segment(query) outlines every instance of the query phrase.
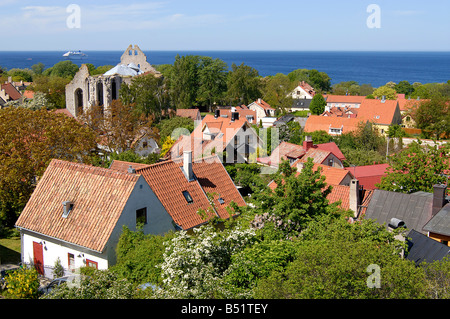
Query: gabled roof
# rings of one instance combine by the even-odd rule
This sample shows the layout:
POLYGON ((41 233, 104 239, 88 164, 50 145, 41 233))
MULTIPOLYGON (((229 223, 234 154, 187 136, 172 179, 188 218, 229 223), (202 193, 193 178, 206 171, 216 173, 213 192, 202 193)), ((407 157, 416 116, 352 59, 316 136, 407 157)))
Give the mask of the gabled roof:
POLYGON ((326 95, 325 98, 327 103, 334 103, 353 104, 360 104, 365 100, 366 96, 361 96, 341 95, 326 95))
POLYGON ((252 129, 246 119, 240 116, 238 120, 232 121, 228 116, 227 118, 221 117, 216 118, 212 115, 208 114, 202 120, 201 124, 197 125, 190 136, 182 136, 178 139, 164 157, 169 158, 173 155, 181 156, 185 150, 193 150, 194 160, 201 155, 209 155, 214 148, 217 153, 222 152, 243 126, 252 129), (209 139, 204 139, 203 133, 206 129, 215 134, 216 136, 213 140, 209 139))
POLYGON ((389 125, 393 124, 395 114, 398 107, 398 103, 397 100, 385 100, 383 103, 382 100, 376 99, 365 99, 361 104, 358 112, 357 119, 376 123, 377 124, 384 124, 389 125))
POLYGON ((347 167, 344 169, 351 171, 355 177, 365 189, 375 189, 377 184, 381 182, 381 178, 386 175, 386 170, 391 166, 388 164, 376 164, 372 165, 360 166, 351 167, 347 167))
POLYGON ((275 111, 275 109, 271 107, 268 103, 261 99, 257 99, 257 100, 250 104, 249 106, 253 104, 255 104, 262 108, 266 111, 268 110, 275 111))
POLYGON ((397 100, 399 104, 399 108, 401 112, 409 111, 415 107, 420 105, 420 103, 425 102, 430 100, 426 99, 422 99, 416 100, 418 99, 412 99, 398 98, 397 100))
POLYGON ((424 226, 430 219, 432 215, 432 209, 433 193, 418 192, 411 194, 407 194, 382 190, 375 189, 371 200, 365 214, 365 218, 376 220, 381 225, 385 223, 386 228, 393 217, 404 221, 406 228, 415 230, 424 233, 422 230, 424 226))
POLYGON ((304 130, 305 132, 324 131, 328 133, 330 128, 334 128, 338 129, 343 128, 343 132, 341 133, 346 133, 358 130, 358 125, 361 119, 357 118, 334 117, 324 116, 312 115, 307 118, 304 130))
POLYGON ((225 208, 233 201, 239 206, 245 205, 245 202, 217 156, 212 156, 201 160, 193 161, 192 169, 195 176, 195 180, 189 182, 182 171, 182 161, 174 161, 170 160, 148 166, 136 171, 143 176, 165 208, 176 224, 185 230, 198 226, 217 216, 224 219, 231 217, 225 208), (217 193, 213 197, 213 204, 215 208, 215 212, 207 213, 207 218, 203 220, 198 211, 201 209, 206 210, 212 206, 206 194, 212 194, 217 193), (188 203, 183 194, 186 190, 193 200, 192 203, 188 203), (219 203, 219 197, 223 199, 223 203, 219 203))
POLYGON ((8 82, 8 83, 1 84, 1 89, 6 91, 4 92, 7 94, 8 94, 10 99, 16 101, 14 100, 19 100, 22 96, 20 92, 15 88, 13 84, 8 82))
POLYGON ((112 170, 93 166, 69 162, 54 159, 50 163, 16 223, 17 227, 48 236, 96 251, 102 252, 140 176, 135 174, 126 174, 112 170), (75 205, 67 218, 62 217, 64 201, 71 201, 75 205))
POLYGON ((321 150, 330 152, 334 155, 340 160, 343 161, 346 159, 345 157, 338 147, 335 142, 331 142, 327 143, 324 143, 315 145, 314 147, 316 147, 321 150))

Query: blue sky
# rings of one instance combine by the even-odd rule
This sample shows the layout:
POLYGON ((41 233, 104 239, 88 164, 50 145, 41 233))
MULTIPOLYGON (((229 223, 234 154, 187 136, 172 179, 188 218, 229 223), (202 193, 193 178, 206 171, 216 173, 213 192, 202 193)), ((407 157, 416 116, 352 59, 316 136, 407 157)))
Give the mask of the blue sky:
POLYGON ((1 39, 0 50, 122 50, 130 44, 137 44, 144 50, 351 50, 412 51, 450 51, 450 0, 429 0, 425 2, 416 0, 314 0, 269 0, 221 0, 166 0, 148 1, 136 0, 120 1, 72 0, 68 1, 54 0, 0 0, 0 21, 1 39), (381 11, 380 28, 369 28, 366 23, 371 13, 366 12, 369 4, 377 4, 381 11), (72 13, 65 11, 70 4, 76 4, 81 10, 79 28, 68 28, 67 20, 72 13))

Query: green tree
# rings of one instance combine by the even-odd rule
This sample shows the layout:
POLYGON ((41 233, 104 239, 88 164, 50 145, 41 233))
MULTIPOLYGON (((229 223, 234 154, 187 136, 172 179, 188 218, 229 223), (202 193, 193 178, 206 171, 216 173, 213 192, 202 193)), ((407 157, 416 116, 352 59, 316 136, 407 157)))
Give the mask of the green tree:
POLYGON ((65 102, 66 104, 65 95, 65 87, 70 81, 70 79, 57 76, 45 76, 42 75, 38 76, 34 76, 33 83, 28 89, 35 92, 40 92, 44 94, 47 101, 48 101, 47 108, 65 108, 65 102))
POLYGON ((269 276, 258 281, 257 286, 254 290, 253 298, 336 299, 357 299, 422 298, 426 295, 423 283, 424 277, 422 270, 416 267, 413 262, 400 258, 400 254, 405 247, 403 242, 394 239, 395 233, 388 232, 384 226, 378 225, 375 221, 365 220, 355 223, 349 223, 343 218, 334 218, 330 215, 325 215, 310 223, 297 242, 295 259, 286 266, 284 271, 274 272, 269 276), (368 269, 372 265, 379 267, 380 273, 379 288, 370 288, 368 282, 372 283, 368 269))
POLYGON ((159 129, 160 135, 160 140, 164 142, 169 135, 176 142, 180 135, 188 133, 191 134, 194 129, 195 124, 193 119, 188 118, 175 116, 169 119, 165 119, 156 125, 159 129))
POLYGON ((327 198, 333 188, 325 183, 325 176, 321 175, 321 169, 313 170, 313 163, 312 158, 308 158, 300 173, 296 173, 296 168, 291 167, 288 161, 283 161, 280 165, 278 171, 273 177, 276 186, 274 190, 267 187, 262 191, 253 194, 251 201, 254 206, 253 212, 257 214, 252 224, 262 228, 263 236, 269 238, 289 238, 297 236, 306 226, 308 222, 322 215, 337 212, 343 213, 337 207, 337 203, 330 204, 327 198), (267 224, 272 225, 271 227, 261 227, 267 224))
POLYGON ((422 129, 425 136, 428 137, 433 137, 439 140, 444 136, 450 137, 450 100, 446 98, 440 97, 434 97, 430 100, 421 102, 417 108, 413 112, 413 116, 416 122, 417 128, 422 129))
POLYGON ((395 89, 385 85, 386 86, 377 87, 372 94, 379 99, 381 99, 384 95, 386 99, 391 100, 396 100, 397 98, 397 93, 395 89))
POLYGON ((188 55, 181 57, 177 55, 170 74, 170 92, 172 100, 176 108, 189 108, 196 105, 198 95, 199 77, 199 67, 198 65, 200 60, 199 56, 188 55))
POLYGON ((134 111, 137 115, 142 114, 146 116, 152 116, 155 118, 161 118, 163 113, 168 111, 169 103, 169 96, 166 88, 166 84, 164 78, 152 74, 142 75, 143 76, 134 77, 130 85, 125 83, 121 86, 120 93, 120 97, 124 105, 134 105, 134 111))
POLYGON ((62 61, 57 63, 43 72, 43 75, 50 76, 55 76, 63 78, 68 78, 71 80, 78 71, 79 70, 79 66, 75 64, 71 61, 67 60, 68 61, 62 61))
POLYGON ((238 105, 243 104, 247 105, 255 100, 261 96, 261 88, 262 82, 260 78, 257 70, 243 63, 238 66, 233 63, 227 79, 227 95, 228 99, 232 105, 238 105))
POLYGON ((310 105, 310 109, 313 115, 319 115, 323 113, 327 104, 324 98, 321 94, 315 94, 313 98, 310 105))
POLYGON ((444 174, 449 169, 449 162, 450 146, 447 144, 441 147, 435 146, 422 146, 420 141, 409 144, 405 149, 398 153, 393 154, 389 158, 390 167, 386 176, 383 176, 378 187, 385 190, 406 193, 410 193, 418 191, 433 192, 433 184, 446 183, 447 179, 444 174))
POLYGON ((405 94, 406 96, 410 96, 414 91, 414 87, 408 81, 404 80, 405 81, 401 81, 397 84, 394 87, 397 93, 401 94, 405 94))
POLYGON ((170 233, 164 236, 154 235, 145 235, 141 229, 137 229, 136 231, 132 231, 128 228, 124 226, 116 248, 117 263, 110 269, 120 277, 126 279, 130 282, 136 284, 150 283, 158 285, 162 283, 161 274, 161 270, 158 266, 163 262, 164 243, 170 240, 174 234, 170 233))
POLYGON ((223 61, 219 59, 213 59, 210 57, 200 57, 198 75, 198 81, 199 83, 197 95, 197 102, 201 105, 208 106, 209 110, 212 111, 212 107, 216 104, 218 104, 224 99, 227 88, 228 65, 223 61))
POLYGON ((306 69, 298 69, 289 73, 288 76, 291 82, 297 83, 303 81, 308 83, 318 92, 327 92, 331 91, 331 78, 324 72, 320 72, 314 69, 310 70, 306 69))
POLYGON ((274 76, 269 76, 264 79, 264 84, 262 90, 262 95, 264 100, 270 105, 277 108, 280 113, 286 113, 288 109, 292 108, 293 101, 291 96, 289 93, 293 90, 295 86, 290 80, 288 76, 281 73, 279 73, 274 76))

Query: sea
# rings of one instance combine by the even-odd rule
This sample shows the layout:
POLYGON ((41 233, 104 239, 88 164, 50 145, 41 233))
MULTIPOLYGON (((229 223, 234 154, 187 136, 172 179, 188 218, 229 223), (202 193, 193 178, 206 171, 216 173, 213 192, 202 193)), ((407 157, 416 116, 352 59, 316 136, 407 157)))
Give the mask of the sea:
MULTIPOLYGON (((450 52, 375 52, 361 51, 357 52, 337 51, 144 51, 148 60, 152 65, 173 64, 176 56, 197 55, 221 59, 231 67, 232 63, 239 65, 243 63, 254 68, 264 77, 280 73, 287 74, 297 69, 314 69, 328 74, 333 84, 345 81, 355 81, 360 84, 370 84, 374 87, 378 87, 392 81, 396 83, 405 80, 411 83, 418 82, 423 84, 428 83, 440 83, 450 81, 450 52)), ((0 51, 0 66, 9 70, 15 68, 30 68, 34 64, 41 62, 48 68, 65 59, 62 51, 0 51)), ((97 67, 104 65, 115 65, 119 63, 123 51, 82 51, 88 56, 80 60, 72 60, 75 64, 90 63, 97 67)))

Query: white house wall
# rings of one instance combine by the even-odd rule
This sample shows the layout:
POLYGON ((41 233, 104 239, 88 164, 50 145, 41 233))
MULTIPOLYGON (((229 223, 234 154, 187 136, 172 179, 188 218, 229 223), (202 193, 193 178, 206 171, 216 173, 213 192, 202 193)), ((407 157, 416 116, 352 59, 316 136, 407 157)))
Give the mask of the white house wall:
POLYGON ((85 248, 44 236, 23 231, 22 233, 21 240, 22 262, 25 264, 33 264, 34 259, 33 248, 33 242, 42 243, 43 247, 43 257, 45 276, 49 278, 53 278, 53 269, 59 256, 61 264, 68 274, 68 255, 69 253, 74 255, 74 269, 85 266, 86 259, 93 261, 98 263, 98 269, 108 269, 108 263, 104 255, 95 252, 85 248))
POLYGON ((115 250, 120 236, 122 232, 123 226, 127 226, 132 231, 136 230, 136 212, 138 209, 147 208, 147 223, 143 228, 143 232, 146 234, 162 235, 170 231, 175 229, 172 219, 163 206, 155 194, 142 176, 141 175, 125 206, 123 212, 114 229, 107 244, 106 253, 111 266, 114 264, 116 260, 115 250))

